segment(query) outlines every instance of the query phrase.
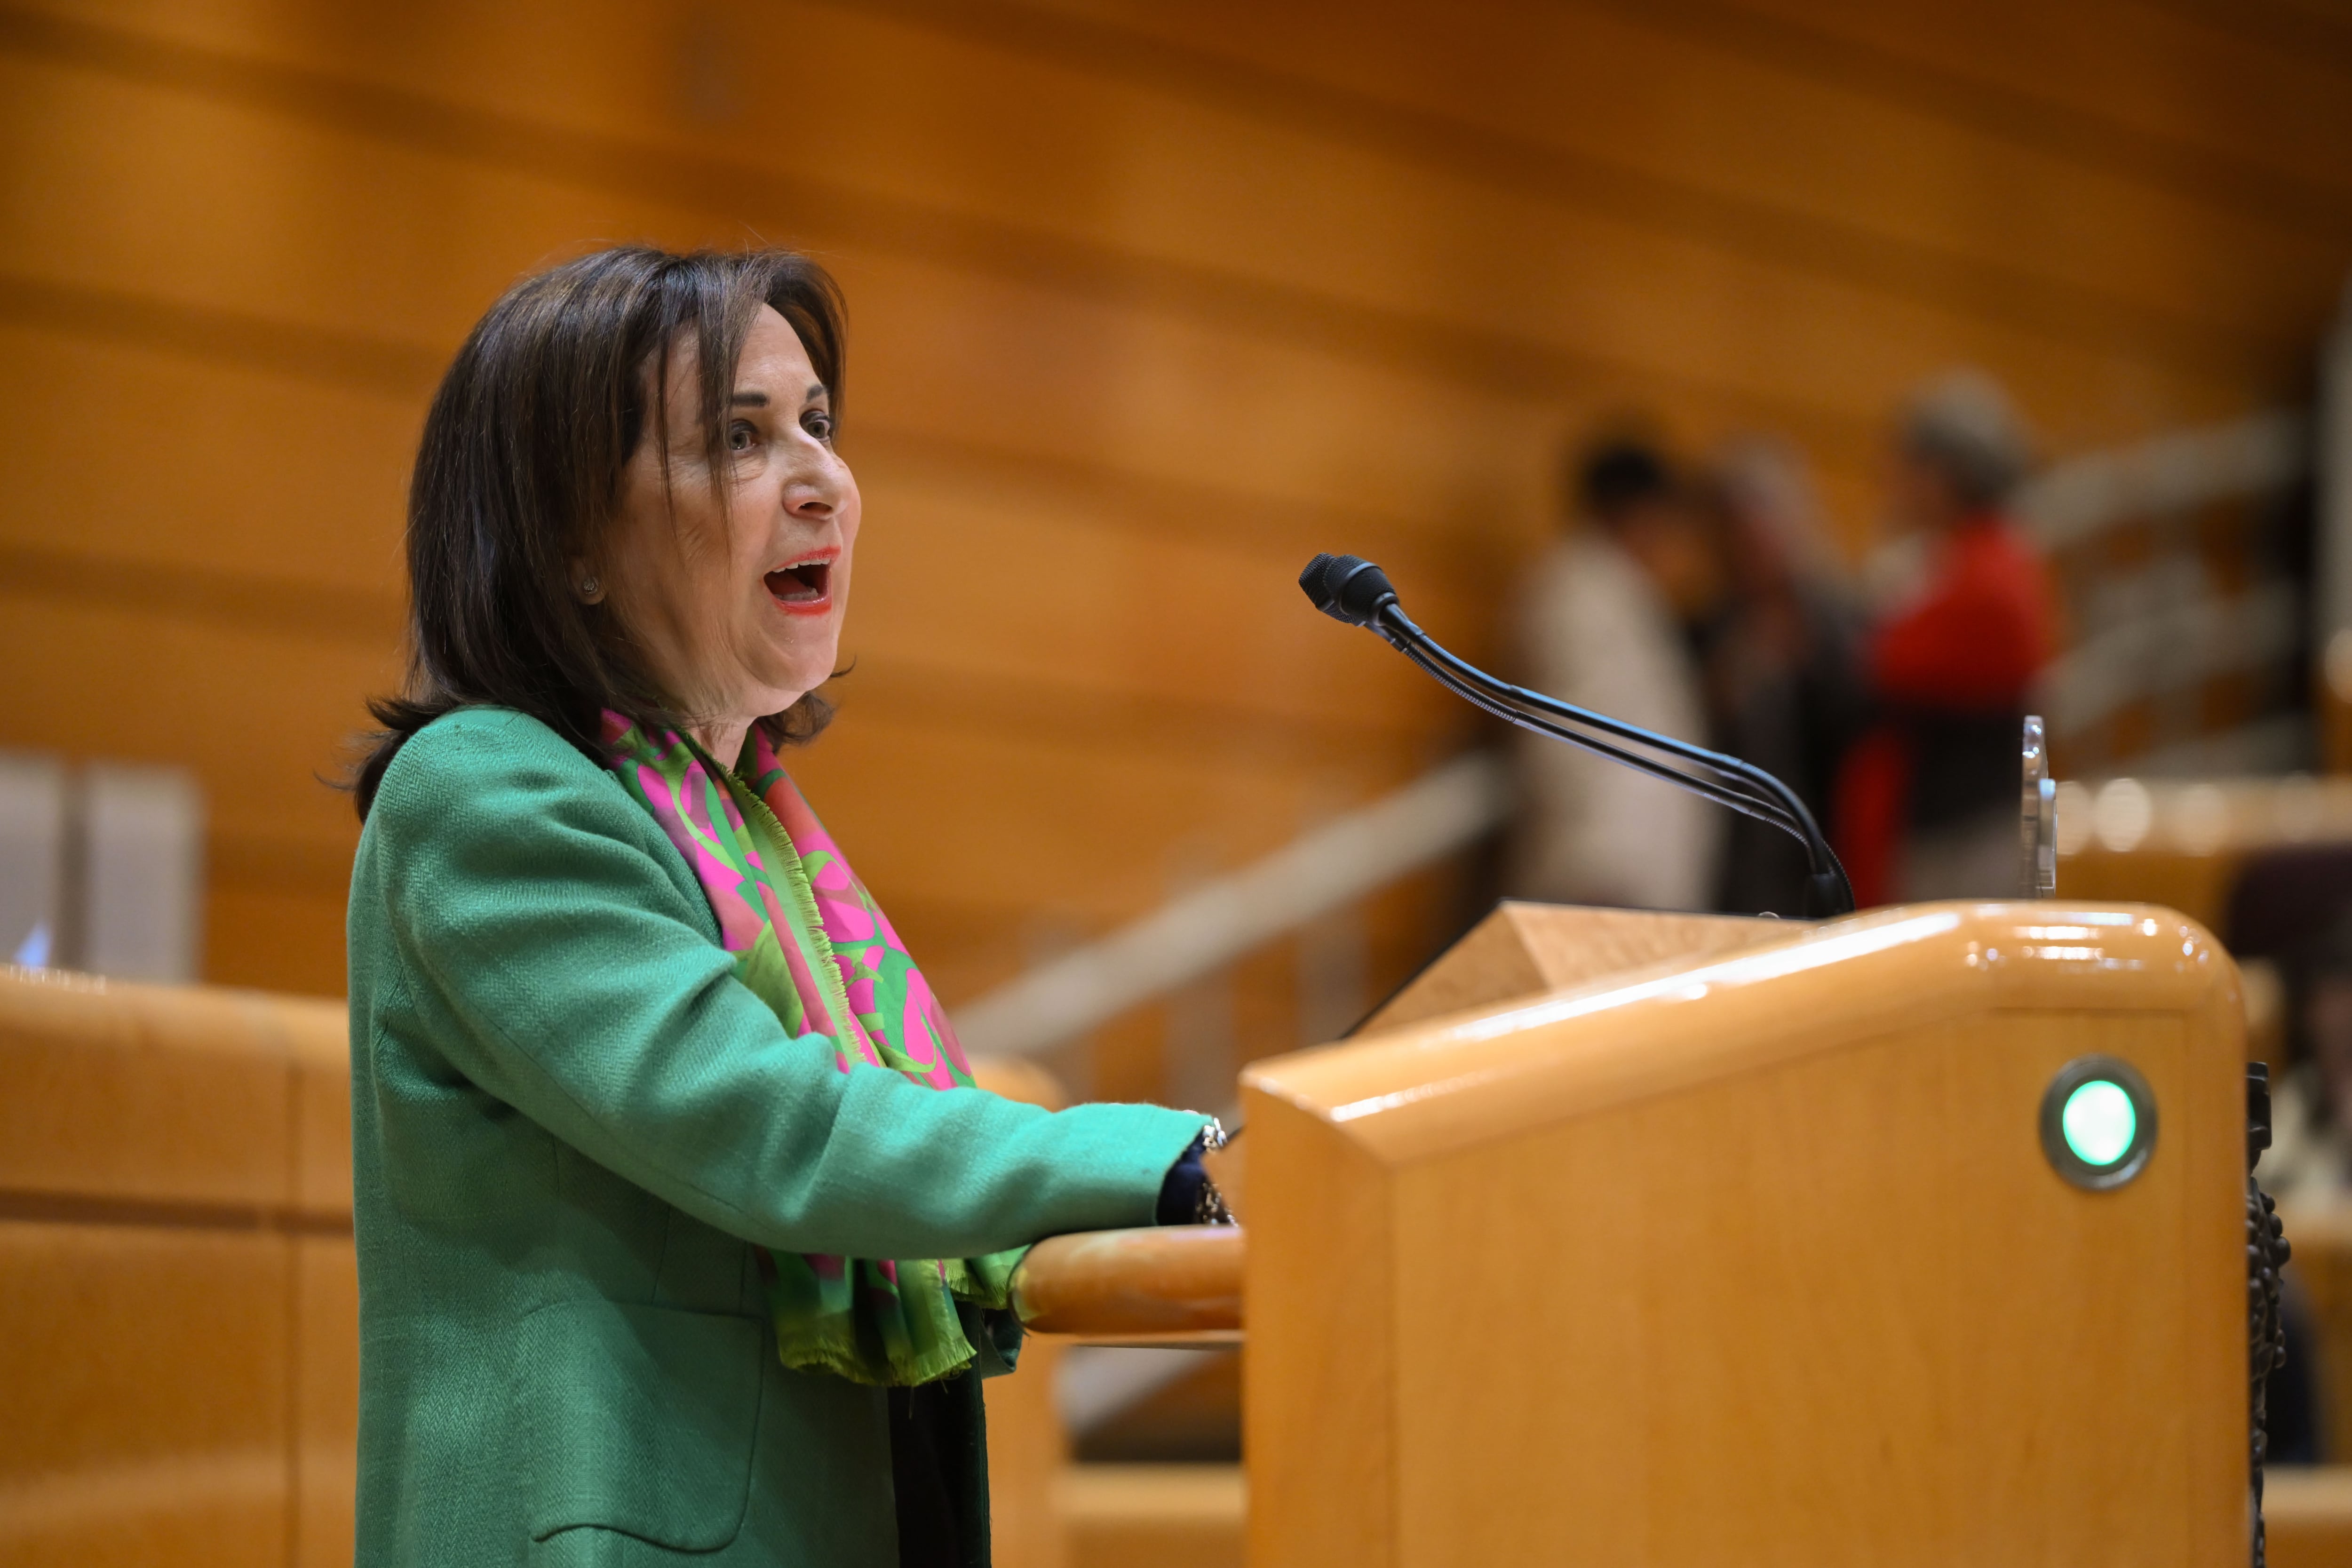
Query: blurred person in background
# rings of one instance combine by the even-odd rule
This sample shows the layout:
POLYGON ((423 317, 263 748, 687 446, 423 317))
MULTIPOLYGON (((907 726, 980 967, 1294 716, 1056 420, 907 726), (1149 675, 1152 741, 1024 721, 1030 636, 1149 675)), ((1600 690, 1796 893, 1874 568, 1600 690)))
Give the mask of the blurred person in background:
MULTIPOLYGON (((2311 941, 2283 955, 2287 1068, 2272 1084, 2272 1142, 2256 1168, 2261 1186, 2284 1205, 2308 1209, 2352 1202, 2352 915, 2340 915, 2311 941)), ((2300 1268, 2290 1265, 2284 1277, 2282 1306, 2287 1337, 2287 1360, 2267 1381, 2270 1452, 2274 1463, 2310 1464, 2329 1461, 2324 1359, 2327 1352, 2300 1268)))
MULTIPOLYGON (((1700 741, 1706 723, 1692 636, 1719 610, 1727 580, 1707 519, 1656 447, 1643 440, 1611 437, 1571 458, 1567 478, 1570 526, 1531 573, 1516 628, 1519 678, 1540 691, 1678 738, 1700 741)), ((1557 742, 1521 731, 1515 736, 1521 807, 1506 875, 1512 895, 1554 902, 1679 910, 1711 908, 1727 813, 1675 786, 1557 742)))
POLYGON ((2015 892, 2021 723, 2034 680, 2055 653, 2057 627, 2053 595, 2042 562, 2006 510, 2032 460, 2027 433, 2005 392, 1986 375, 1963 370, 1929 384, 1905 407, 1888 471, 1888 521, 1896 537, 1873 565, 1881 606, 1864 656, 1875 717, 1844 760, 1836 788, 1833 837, 1861 905, 2015 892))
POLYGON ((2273 1143, 2258 1169, 2264 1188, 2284 1203, 2341 1203, 2352 1195, 2352 915, 2340 919, 2304 949, 2286 958, 2288 1054, 2291 1065, 2273 1087, 2273 1143))
MULTIPOLYGON (((1729 579, 1726 603, 1703 646, 1710 728, 1715 748, 1760 766, 1790 785, 1819 820, 1827 821, 1836 767, 1862 721, 1865 701, 1861 665, 1864 626, 1861 609, 1821 528, 1820 510, 1801 455, 1784 442, 1752 437, 1727 445, 1714 461, 1706 487, 1729 579)), ((1745 816, 1730 816, 1717 906, 1734 913, 1796 912, 1808 865, 1803 847, 1775 827, 1745 816)))

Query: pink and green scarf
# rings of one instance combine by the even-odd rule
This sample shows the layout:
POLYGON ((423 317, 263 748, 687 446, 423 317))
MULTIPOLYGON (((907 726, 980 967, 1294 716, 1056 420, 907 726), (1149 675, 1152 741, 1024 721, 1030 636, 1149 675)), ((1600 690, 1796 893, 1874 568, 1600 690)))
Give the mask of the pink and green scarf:
MULTIPOLYGON (((608 710, 602 732, 614 773, 687 858, 709 901, 739 980, 772 1008, 789 1035, 828 1038, 839 1071, 871 1063, 933 1089, 974 1084, 949 1019, 897 933, 779 763, 772 742, 755 728, 738 771, 723 769, 676 731, 646 730, 608 710)), ((896 1260, 774 1253, 758 1250, 782 1362, 875 1384, 916 1385, 957 1373, 976 1359, 971 1336, 1004 1323, 980 1317, 1007 1309, 1007 1286, 1019 1249, 969 1259, 896 1260)))

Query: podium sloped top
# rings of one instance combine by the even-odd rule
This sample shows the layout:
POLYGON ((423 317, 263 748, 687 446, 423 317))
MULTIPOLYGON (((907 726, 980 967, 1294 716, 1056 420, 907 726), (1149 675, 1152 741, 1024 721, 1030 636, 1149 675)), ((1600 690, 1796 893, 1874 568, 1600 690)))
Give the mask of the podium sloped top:
POLYGON ((1685 957, 1506 1004, 1432 1018, 1370 1038, 1263 1061, 1243 1075, 1244 1088, 1306 1110, 1387 1163, 1466 1147, 1594 1110, 1811 1055, 1895 1029, 2003 1009, 2200 1013, 2210 1008, 2228 1033, 2240 1028, 2236 965, 2205 928, 2174 911, 2152 906, 2096 907, 2053 901, 1906 905, 1791 931, 1786 939, 1717 956, 1685 957))

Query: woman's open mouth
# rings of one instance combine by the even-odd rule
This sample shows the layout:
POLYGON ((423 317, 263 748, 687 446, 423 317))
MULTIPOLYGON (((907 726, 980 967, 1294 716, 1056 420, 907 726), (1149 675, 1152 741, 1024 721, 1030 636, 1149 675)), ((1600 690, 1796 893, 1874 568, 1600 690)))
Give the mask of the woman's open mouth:
POLYGON ((830 608, 830 580, 831 559, 829 553, 825 558, 803 560, 766 574, 764 581, 768 591, 780 608, 793 614, 819 614, 830 608))

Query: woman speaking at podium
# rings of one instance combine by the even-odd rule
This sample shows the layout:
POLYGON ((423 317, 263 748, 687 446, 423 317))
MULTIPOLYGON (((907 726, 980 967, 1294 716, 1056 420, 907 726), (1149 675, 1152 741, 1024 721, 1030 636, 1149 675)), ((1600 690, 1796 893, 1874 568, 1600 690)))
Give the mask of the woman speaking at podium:
POLYGON ((844 370, 839 296, 814 263, 782 252, 676 255, 633 247, 597 253, 518 284, 474 328, 430 405, 409 499, 412 674, 356 780, 363 820, 348 923, 362 1356, 358 1552, 360 1564, 974 1564, 989 1552, 980 1378, 1004 1369, 1018 1342, 1006 1285, 1020 1247, 1054 1233, 1202 1218, 1218 1206, 1200 1158, 1216 1134, 1202 1115, 1128 1104, 1046 1111, 976 1089, 946 1016, 901 941, 787 774, 782 750, 822 728, 860 528, 859 491, 833 444, 844 370))

